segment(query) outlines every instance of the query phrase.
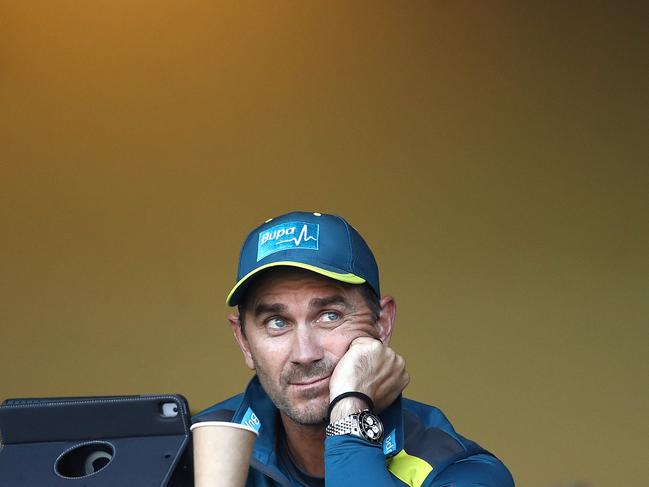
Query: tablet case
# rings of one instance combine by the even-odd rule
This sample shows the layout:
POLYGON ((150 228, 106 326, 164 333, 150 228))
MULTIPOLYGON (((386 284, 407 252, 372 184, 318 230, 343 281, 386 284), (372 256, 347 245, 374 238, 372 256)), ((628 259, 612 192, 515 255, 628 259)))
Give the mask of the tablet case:
POLYGON ((76 398, 10 399, 0 405, 0 487, 114 487, 118 486, 157 487, 184 487, 193 484, 188 444, 190 439, 189 426, 190 422, 187 401, 180 395, 153 395, 149 396, 123 396, 76 398))

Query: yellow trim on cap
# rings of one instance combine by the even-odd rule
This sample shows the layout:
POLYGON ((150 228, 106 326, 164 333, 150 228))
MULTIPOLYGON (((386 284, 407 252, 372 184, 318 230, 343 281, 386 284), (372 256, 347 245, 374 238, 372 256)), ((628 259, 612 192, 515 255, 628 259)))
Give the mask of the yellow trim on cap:
POLYGON ((405 450, 401 450, 398 454, 391 458, 388 463, 388 470, 394 475, 409 486, 414 487, 420 487, 433 469, 429 463, 418 457, 407 454, 405 450))
POLYGON ((229 303, 233 295, 240 286, 253 275, 267 268, 278 266, 287 266, 296 267, 308 270, 333 279, 339 281, 351 284, 362 284, 366 282, 366 280, 360 277, 350 273, 338 273, 320 268, 315 266, 298 262, 288 261, 278 261, 261 266, 250 272, 237 282, 228 295, 226 299, 226 305, 233 306, 229 303))

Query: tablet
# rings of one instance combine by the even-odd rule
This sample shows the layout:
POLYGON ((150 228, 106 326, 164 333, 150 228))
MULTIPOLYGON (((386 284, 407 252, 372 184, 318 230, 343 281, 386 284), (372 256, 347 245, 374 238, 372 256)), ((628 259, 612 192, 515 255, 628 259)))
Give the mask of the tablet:
POLYGON ((0 487, 66 486, 81 485, 88 487, 140 486, 145 487, 183 487, 191 484, 191 462, 189 458, 190 420, 187 402, 180 394, 161 395, 9 399, 0 405, 0 487))

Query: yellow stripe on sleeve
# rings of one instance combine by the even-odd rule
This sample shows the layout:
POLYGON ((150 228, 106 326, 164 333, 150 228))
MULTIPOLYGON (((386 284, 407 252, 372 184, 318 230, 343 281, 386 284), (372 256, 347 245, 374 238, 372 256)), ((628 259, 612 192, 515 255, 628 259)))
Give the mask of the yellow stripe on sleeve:
POLYGON ((399 479, 411 487, 421 487, 424 481, 433 469, 431 465, 423 459, 407 454, 404 449, 388 461, 388 470, 399 479))

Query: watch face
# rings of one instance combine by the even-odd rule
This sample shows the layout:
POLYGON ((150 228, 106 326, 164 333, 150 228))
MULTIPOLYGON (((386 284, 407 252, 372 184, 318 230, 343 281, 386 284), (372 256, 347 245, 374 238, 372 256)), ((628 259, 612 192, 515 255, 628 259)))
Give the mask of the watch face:
POLYGON ((364 438, 373 443, 380 443, 383 438, 383 425, 378 417, 368 411, 364 411, 359 414, 358 421, 358 425, 361 433, 364 438))

